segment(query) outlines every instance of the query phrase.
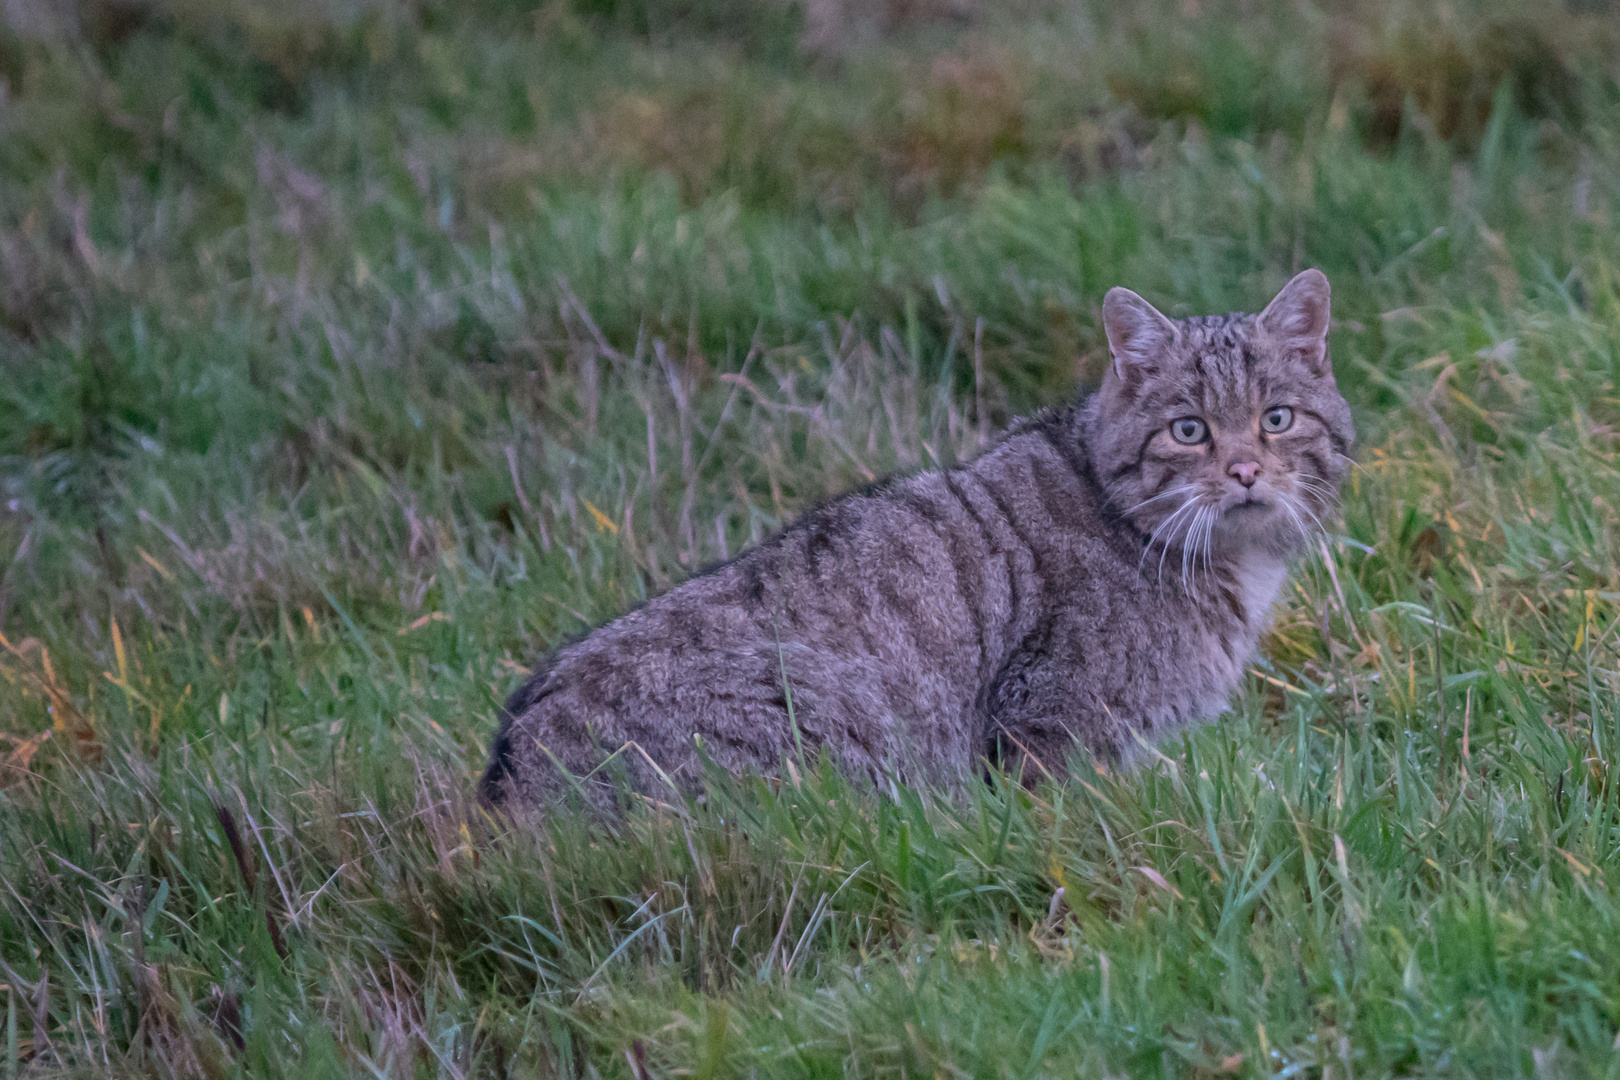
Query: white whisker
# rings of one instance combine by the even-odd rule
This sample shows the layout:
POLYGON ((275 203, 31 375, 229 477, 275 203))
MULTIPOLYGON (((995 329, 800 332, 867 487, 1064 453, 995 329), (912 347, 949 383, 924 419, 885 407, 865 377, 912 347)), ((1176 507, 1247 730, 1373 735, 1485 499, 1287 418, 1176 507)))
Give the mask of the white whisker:
POLYGON ((1183 588, 1191 593, 1193 576, 1196 566, 1197 540, 1208 509, 1201 506, 1198 513, 1188 527, 1182 549, 1182 564, 1181 577, 1183 588))
POLYGON ((1279 504, 1288 515, 1304 541, 1308 543, 1310 537, 1310 533, 1296 511, 1292 504, 1292 500, 1287 497, 1280 497, 1279 504))
POLYGON ((1204 563, 1205 574, 1207 578, 1213 579, 1213 531, 1218 519, 1218 513, 1212 513, 1203 533, 1204 563))
POLYGON ((1171 515, 1163 521, 1150 540, 1148 548, 1144 553, 1144 558, 1151 550, 1152 544, 1157 541, 1161 532, 1165 533, 1161 548, 1161 553, 1156 575, 1159 581, 1162 582, 1162 575, 1163 565, 1171 544, 1171 534, 1167 530, 1187 511, 1195 505, 1190 501, 1181 506, 1171 515))
POLYGON ((1195 584, 1199 544, 1206 529, 1216 513, 1215 508, 1211 506, 1201 506, 1198 514, 1187 531, 1187 537, 1182 549, 1182 579, 1184 588, 1190 593, 1196 593, 1195 584))
POLYGON ((1308 528, 1298 513, 1303 512, 1310 519, 1316 535, 1326 536, 1326 531, 1317 515, 1301 501, 1283 497, 1279 503, 1292 519, 1304 542, 1308 545, 1313 535, 1313 528, 1308 528))
POLYGON ((1206 516, 1198 541, 1200 547, 1204 574, 1207 580, 1213 580, 1212 558, 1213 540, 1213 531, 1219 519, 1219 511, 1214 507, 1210 507, 1210 513, 1206 516))
POLYGON ((1161 500, 1190 492, 1198 491, 1198 485, 1186 484, 1171 489, 1151 497, 1136 504, 1125 511, 1124 515, 1130 515, 1143 508, 1161 500))
POLYGON ((1332 506, 1337 500, 1337 493, 1333 487, 1323 479, 1312 474, 1296 474, 1293 478, 1295 486, 1315 496, 1325 506, 1332 506))
MULTIPOLYGON (((1302 500, 1292 500, 1297 504, 1297 508, 1307 514, 1311 519, 1317 530, 1325 535, 1326 530, 1317 514, 1302 500)), ((1318 490, 1314 488, 1306 488, 1316 494, 1324 506, 1331 506, 1336 500, 1336 495, 1330 490, 1318 490)))
MULTIPOLYGON (((1200 509, 1200 505, 1192 499, 1184 504, 1161 525, 1162 529, 1181 518, 1182 514, 1190 509, 1196 511, 1200 509)), ((1162 585, 1162 579, 1164 562, 1169 550, 1173 539, 1172 535, 1166 535, 1164 542, 1157 570, 1157 579, 1162 585)))
POLYGON ((1165 533, 1165 543, 1167 551, 1170 540, 1170 536, 1166 532, 1181 515, 1197 505, 1195 500, 1189 499, 1170 514, 1154 529, 1144 547, 1143 555, 1139 561, 1139 568, 1145 560, 1153 545, 1159 538, 1161 534, 1165 533))

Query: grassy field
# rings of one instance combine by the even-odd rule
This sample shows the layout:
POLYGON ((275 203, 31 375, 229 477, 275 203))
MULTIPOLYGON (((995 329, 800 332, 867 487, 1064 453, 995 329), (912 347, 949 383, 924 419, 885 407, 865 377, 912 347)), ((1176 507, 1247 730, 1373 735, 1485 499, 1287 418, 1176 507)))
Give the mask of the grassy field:
POLYGON ((33 1075, 675 1077, 1620 1076, 1620 17, 1604 5, 1411 0, 1083 2, 652 0, 7 0, 0 52, 0 1080, 33 1075), (1299 572, 1259 666, 1229 715, 1125 774, 1083 766, 1069 785, 881 798, 813 767, 782 786, 720 778, 702 805, 650 805, 613 834, 564 818, 543 837, 507 834, 470 800, 499 703, 544 648, 768 534, 809 503, 887 471, 960 461, 1011 416, 1087 385, 1101 370, 1101 293, 1124 283, 1176 314, 1253 308, 1306 265, 1334 282, 1336 369, 1364 437, 1342 516, 1299 572))

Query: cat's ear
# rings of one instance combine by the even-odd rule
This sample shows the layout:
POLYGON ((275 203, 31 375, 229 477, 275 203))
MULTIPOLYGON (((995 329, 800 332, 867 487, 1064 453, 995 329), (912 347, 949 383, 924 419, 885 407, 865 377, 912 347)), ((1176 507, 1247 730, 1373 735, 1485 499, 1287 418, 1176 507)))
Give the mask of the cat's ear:
POLYGON ((1105 294, 1103 306, 1103 323, 1113 360, 1112 369, 1115 376, 1129 386, 1163 367, 1165 356, 1178 339, 1179 333, 1174 324, 1148 302, 1131 290, 1115 286, 1105 294))
POLYGON ((1258 326, 1269 341, 1289 355, 1297 358, 1316 374, 1324 374, 1327 368, 1326 339, 1330 321, 1330 288, 1328 280, 1318 269, 1308 269, 1295 276, 1279 293, 1258 317, 1258 326))

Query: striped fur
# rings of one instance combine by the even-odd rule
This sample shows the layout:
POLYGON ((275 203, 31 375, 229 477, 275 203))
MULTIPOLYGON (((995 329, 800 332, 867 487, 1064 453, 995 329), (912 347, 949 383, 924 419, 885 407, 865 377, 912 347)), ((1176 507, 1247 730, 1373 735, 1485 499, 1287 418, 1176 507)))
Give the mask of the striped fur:
POLYGON ((1327 281, 1311 270, 1292 281, 1262 315, 1168 320, 1131 292, 1112 290, 1103 306, 1114 362, 1098 394, 1023 422, 980 457, 956 469, 898 477, 816 509, 777 536, 560 649, 510 699, 480 791, 488 801, 523 811, 577 789, 603 809, 613 805, 616 778, 646 793, 693 785, 701 772, 700 751, 725 768, 773 773, 791 754, 824 752, 844 770, 883 783, 964 783, 991 761, 1015 765, 1028 778, 1060 774, 1076 745, 1107 759, 1125 758, 1141 743, 1221 713, 1253 655, 1270 605, 1311 529, 1333 509, 1354 433, 1326 357, 1327 281), (1195 447, 1175 442, 1169 425, 1188 416, 1203 420, 1211 437, 1195 447), (1262 432, 1261 415, 1279 405, 1294 410, 1289 431, 1262 432), (1233 475, 1234 461, 1259 472, 1247 489, 1233 475))

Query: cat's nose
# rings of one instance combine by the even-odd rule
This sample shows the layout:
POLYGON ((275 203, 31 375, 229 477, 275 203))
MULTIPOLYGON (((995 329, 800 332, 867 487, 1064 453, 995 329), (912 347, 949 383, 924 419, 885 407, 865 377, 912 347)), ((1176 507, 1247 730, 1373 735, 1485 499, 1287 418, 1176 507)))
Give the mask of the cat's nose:
POLYGON ((1253 486, 1260 470, 1260 464, 1255 461, 1240 461, 1230 463, 1227 468, 1228 475, 1236 479, 1246 488, 1253 486))

